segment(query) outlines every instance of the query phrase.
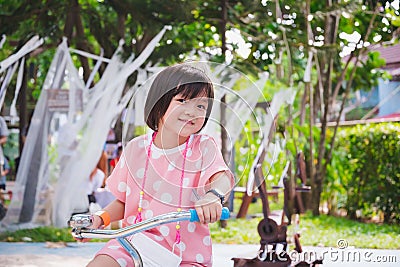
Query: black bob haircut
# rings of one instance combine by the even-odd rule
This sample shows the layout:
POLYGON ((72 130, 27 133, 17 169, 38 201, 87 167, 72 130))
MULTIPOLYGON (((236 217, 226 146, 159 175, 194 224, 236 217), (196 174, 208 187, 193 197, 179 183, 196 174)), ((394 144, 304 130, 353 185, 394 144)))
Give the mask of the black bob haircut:
POLYGON ((208 97, 208 106, 205 121, 201 129, 206 125, 212 109, 212 104, 214 97, 213 85, 211 81, 204 71, 184 63, 168 67, 159 73, 154 80, 151 86, 146 100, 144 114, 146 123, 152 130, 157 131, 158 126, 160 121, 165 114, 172 100, 176 95, 181 94, 184 99, 191 99, 197 97, 208 97))

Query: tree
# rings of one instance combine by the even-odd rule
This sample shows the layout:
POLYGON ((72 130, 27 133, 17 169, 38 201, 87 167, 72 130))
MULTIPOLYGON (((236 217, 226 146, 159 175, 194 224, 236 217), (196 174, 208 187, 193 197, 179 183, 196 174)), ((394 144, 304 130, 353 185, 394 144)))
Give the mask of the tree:
MULTIPOLYGON (((320 198, 328 165, 332 158, 332 150, 335 140, 339 120, 351 92, 357 89, 357 84, 352 85, 358 71, 363 74, 368 86, 363 88, 370 88, 377 83, 377 77, 369 67, 372 63, 365 59, 369 51, 368 46, 391 40, 397 27, 393 24, 387 28, 385 16, 394 10, 388 5, 384 9, 381 2, 367 1, 363 3, 353 3, 343 6, 338 3, 328 2, 325 7, 327 11, 316 23, 323 23, 324 43, 321 50, 317 49, 317 61, 315 65, 318 72, 318 78, 315 92, 309 91, 315 95, 314 110, 309 110, 316 115, 312 117, 320 119, 321 124, 319 141, 316 145, 316 157, 310 157, 311 160, 317 159, 315 166, 310 163, 311 182, 313 187, 312 198, 312 206, 313 214, 319 214, 320 198), (343 62, 338 60, 343 46, 341 42, 346 46, 352 42, 356 47, 343 62), (357 40, 347 40, 341 37, 342 33, 352 34, 357 31, 361 37, 357 40), (327 126, 330 121, 336 122, 331 139, 327 130, 327 126), (335 102, 341 103, 339 110, 335 109, 335 102), (319 91, 322 97, 317 97, 319 91)), ((315 29, 313 21, 308 20, 308 29, 315 29)), ((314 125, 316 120, 310 120, 310 126, 314 125)), ((372 69, 377 69, 382 65, 375 65, 372 69)), ((312 32, 312 36, 318 36, 317 32, 312 32)), ((395 21, 395 15, 390 21, 395 21)), ((308 54, 312 51, 309 47, 308 54)), ((310 147, 310 152, 314 148, 310 147)), ((310 12, 312 7, 310 4, 310 12)))
POLYGON ((316 1, 312 0, 302 1, 263 1, 259 4, 243 1, 232 7, 230 12, 235 14, 235 25, 251 45, 251 54, 242 61, 243 65, 254 66, 270 72, 271 79, 282 82, 288 87, 297 87, 303 99, 298 103, 299 117, 292 117, 293 112, 289 109, 286 128, 289 138, 288 145, 294 157, 298 150, 307 150, 308 170, 312 188, 312 206, 313 214, 319 214, 320 200, 328 165, 331 161, 332 153, 331 149, 334 145, 338 122, 351 93, 360 88, 371 88, 383 74, 376 70, 382 66, 382 61, 377 59, 376 55, 367 56, 370 47, 397 42, 400 31, 399 7, 393 1, 316 1), (336 122, 336 126, 329 132, 327 127, 329 122, 336 122), (347 50, 349 55, 344 57, 347 50), (290 123, 294 118, 294 124, 290 123), (302 132, 296 133, 296 129, 302 132), (318 121, 319 127, 315 126, 318 121))
MULTIPOLYGON (((161 64, 178 62, 183 59, 184 55, 196 49, 205 49, 198 44, 201 43, 211 47, 216 44, 213 37, 216 32, 216 28, 206 24, 203 17, 194 11, 200 3, 196 1, 184 1, 176 0, 167 2, 158 0, 150 1, 93 1, 64 0, 60 1, 10 1, 0 0, 2 8, 0 14, 1 35, 7 35, 7 41, 0 54, 0 58, 5 58, 15 51, 35 34, 45 38, 45 44, 34 52, 27 61, 30 70, 29 74, 27 96, 21 96, 29 100, 28 106, 33 107, 42 87, 43 81, 55 49, 63 37, 68 37, 69 47, 95 54, 100 54, 100 49, 104 51, 104 57, 110 58, 116 49, 120 40, 124 41, 122 57, 128 57, 133 54, 138 55, 146 46, 151 39, 166 25, 171 25, 172 30, 169 31, 149 60, 153 64, 161 64)), ((95 61, 78 55, 75 63, 83 68, 83 80, 87 81, 95 61)), ((25 122, 27 118, 21 118, 20 122, 25 122)), ((28 114, 22 110, 19 115, 28 114)), ((105 66, 101 66, 100 74, 105 66)), ((19 128, 24 128, 24 124, 19 128)))

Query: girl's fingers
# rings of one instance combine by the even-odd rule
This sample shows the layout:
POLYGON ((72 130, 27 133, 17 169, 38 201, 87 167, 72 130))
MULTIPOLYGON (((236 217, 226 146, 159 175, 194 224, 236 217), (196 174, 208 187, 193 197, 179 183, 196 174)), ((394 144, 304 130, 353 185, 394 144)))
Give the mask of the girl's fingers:
POLYGON ((216 221, 217 221, 217 210, 215 209, 211 209, 210 212, 210 221, 208 222, 212 223, 216 221))
POLYGON ((210 213, 211 215, 211 221, 209 222, 213 223, 219 220, 221 216, 222 212, 222 205, 217 204, 219 205, 214 205, 213 208, 210 213))
POLYGON ((198 216, 199 220, 200 223, 204 223, 205 219, 204 220, 204 215, 203 210, 201 206, 195 208, 198 216))
POLYGON ((212 205, 208 205, 196 207, 196 211, 199 218, 199 222, 202 223, 213 223, 217 221, 218 221, 221 216, 222 212, 222 205, 218 204, 214 204, 212 205))
POLYGON ((202 223, 213 223, 220 219, 222 212, 222 205, 219 200, 220 199, 215 199, 214 195, 209 194, 211 195, 207 195, 208 198, 204 198, 198 201, 195 206, 196 211, 199 218, 199 222, 202 223))
POLYGON ((212 211, 209 206, 203 206, 204 222, 202 223, 206 223, 206 224, 211 222, 212 216, 212 211))

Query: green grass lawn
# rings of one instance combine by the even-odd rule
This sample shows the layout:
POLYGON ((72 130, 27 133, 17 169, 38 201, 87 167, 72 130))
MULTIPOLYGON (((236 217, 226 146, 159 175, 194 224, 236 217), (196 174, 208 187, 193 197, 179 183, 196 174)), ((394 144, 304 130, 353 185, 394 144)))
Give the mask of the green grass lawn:
MULTIPOLYGON (((323 246, 336 247, 338 240, 346 240, 349 246, 353 246, 359 248, 400 249, 400 225, 390 225, 358 222, 343 218, 324 215, 318 216, 312 216, 310 212, 300 217, 300 223, 298 227, 291 225, 288 228, 288 242, 294 246, 292 238, 294 233, 299 232, 301 235, 300 241, 303 246, 323 246)), ((247 219, 230 219, 227 228, 221 229, 218 224, 211 225, 213 241, 219 243, 244 244, 250 243, 253 244, 259 244, 260 238, 257 231, 257 226, 262 217, 247 219)), ((248 214, 262 216, 261 201, 259 200, 249 206, 248 214)), ((278 202, 269 201, 271 210, 278 210, 283 208, 283 196, 280 196, 278 202)), ((236 214, 240 205, 240 200, 235 199, 234 212, 236 214)))
MULTIPOLYGON (((297 231, 301 234, 300 242, 304 246, 323 246, 336 247, 338 240, 342 239, 346 240, 349 246, 353 246, 359 248, 400 249, 400 225, 378 225, 370 223, 364 223, 352 221, 345 218, 341 218, 324 215, 316 217, 309 214, 301 215, 300 223, 297 231)), ((229 220, 227 228, 221 229, 218 224, 211 225, 213 242, 219 243, 238 244, 258 244, 260 240, 257 230, 257 226, 261 218, 254 218, 250 219, 233 219, 229 220)), ((295 226, 292 225, 288 227, 288 241, 293 245, 291 236, 296 232, 295 226)))
MULTIPOLYGON (((323 215, 315 217, 310 214, 301 215, 300 223, 298 230, 301 235, 300 241, 303 246, 325 246, 336 247, 337 240, 342 239, 347 241, 349 246, 360 248, 400 249, 400 225, 382 225, 352 221, 348 219, 323 215)), ((260 217, 256 217, 249 219, 237 219, 233 218, 229 220, 227 228, 221 229, 218 223, 212 224, 211 227, 212 238, 214 243, 238 244, 259 244, 260 238, 257 231, 257 227, 260 217)), ((41 228, 21 230, 10 233, 0 233, 0 241, 11 242, 27 241, 38 242, 50 241, 54 242, 59 241, 71 242, 74 241, 70 234, 70 229, 65 228, 61 229, 50 227, 41 227, 41 228)), ((249 214, 260 214, 260 205, 256 203, 250 205, 249 214)), ((294 226, 289 226, 288 231, 289 242, 293 243, 290 238, 296 230, 294 226)), ((270 207, 275 207, 273 203, 270 207)))

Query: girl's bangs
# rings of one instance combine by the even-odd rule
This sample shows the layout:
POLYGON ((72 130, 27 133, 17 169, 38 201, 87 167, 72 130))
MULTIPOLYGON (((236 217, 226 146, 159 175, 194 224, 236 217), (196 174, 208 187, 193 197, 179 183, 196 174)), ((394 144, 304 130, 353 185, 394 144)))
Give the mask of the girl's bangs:
POLYGON ((188 99, 192 99, 198 97, 204 97, 213 98, 212 90, 212 86, 210 83, 200 82, 196 82, 194 83, 190 83, 181 85, 176 88, 176 95, 180 94, 183 98, 188 99))

